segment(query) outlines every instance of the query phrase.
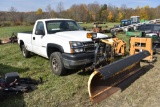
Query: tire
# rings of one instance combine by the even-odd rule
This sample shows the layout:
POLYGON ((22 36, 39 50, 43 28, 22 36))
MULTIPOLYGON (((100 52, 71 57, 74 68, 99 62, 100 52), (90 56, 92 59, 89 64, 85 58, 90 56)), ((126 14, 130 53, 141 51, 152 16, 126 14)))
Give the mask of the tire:
POLYGON ((60 76, 65 75, 66 71, 66 70, 63 63, 61 53, 59 52, 55 52, 51 54, 50 59, 50 65, 53 73, 60 76))
POLYGON ((22 53, 25 58, 29 58, 30 56, 30 52, 26 49, 24 45, 22 45, 22 53))

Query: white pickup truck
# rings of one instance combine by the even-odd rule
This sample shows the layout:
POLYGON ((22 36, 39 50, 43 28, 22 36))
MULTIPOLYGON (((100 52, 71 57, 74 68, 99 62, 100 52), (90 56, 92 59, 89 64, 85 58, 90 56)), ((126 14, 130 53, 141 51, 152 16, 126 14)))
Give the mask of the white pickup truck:
POLYGON ((92 64, 94 59, 95 45, 93 41, 89 38, 85 37, 88 35, 94 35, 96 34, 97 38, 107 38, 108 36, 104 34, 99 33, 91 33, 93 32, 83 30, 74 20, 68 19, 40 19, 42 20, 37 20, 35 24, 32 32, 22 33, 18 33, 18 41, 19 45, 24 57, 26 58, 30 57, 30 52, 37 54, 46 58, 50 59, 50 62, 51 68, 54 74, 59 75, 63 75, 66 73, 66 69, 78 69, 92 64))

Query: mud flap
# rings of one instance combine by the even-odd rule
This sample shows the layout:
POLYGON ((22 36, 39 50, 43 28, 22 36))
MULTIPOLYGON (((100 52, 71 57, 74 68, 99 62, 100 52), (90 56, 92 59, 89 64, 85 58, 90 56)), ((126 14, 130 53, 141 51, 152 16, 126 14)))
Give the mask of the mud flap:
POLYGON ((105 66, 99 69, 94 71, 91 75, 88 81, 88 89, 89 95, 91 100, 96 103, 99 102, 107 97, 108 97, 114 93, 119 90, 118 84, 119 86, 120 84, 120 83, 128 78, 137 72, 141 69, 140 64, 140 60, 141 60, 150 55, 151 54, 147 51, 143 51, 133 55, 117 61, 105 66))

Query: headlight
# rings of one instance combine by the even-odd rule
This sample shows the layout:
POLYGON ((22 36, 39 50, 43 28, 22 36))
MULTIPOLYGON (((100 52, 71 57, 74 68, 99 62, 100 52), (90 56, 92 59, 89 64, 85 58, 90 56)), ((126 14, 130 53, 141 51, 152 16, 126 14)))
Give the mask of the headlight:
POLYGON ((69 44, 70 42, 71 53, 83 52, 83 43, 82 42, 74 41, 70 41, 69 44))
POLYGON ((97 37, 97 33, 87 33, 87 38, 96 38, 97 37))
POLYGON ((72 42, 71 45, 73 47, 80 47, 84 45, 80 42, 72 42))

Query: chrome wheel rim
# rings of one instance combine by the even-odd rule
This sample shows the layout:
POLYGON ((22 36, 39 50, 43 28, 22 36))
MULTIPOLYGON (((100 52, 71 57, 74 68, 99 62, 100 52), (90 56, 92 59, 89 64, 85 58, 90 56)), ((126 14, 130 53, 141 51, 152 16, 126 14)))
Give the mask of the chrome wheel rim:
POLYGON ((55 69, 53 70, 57 72, 58 70, 58 64, 56 59, 54 57, 52 60, 52 68, 55 69))

